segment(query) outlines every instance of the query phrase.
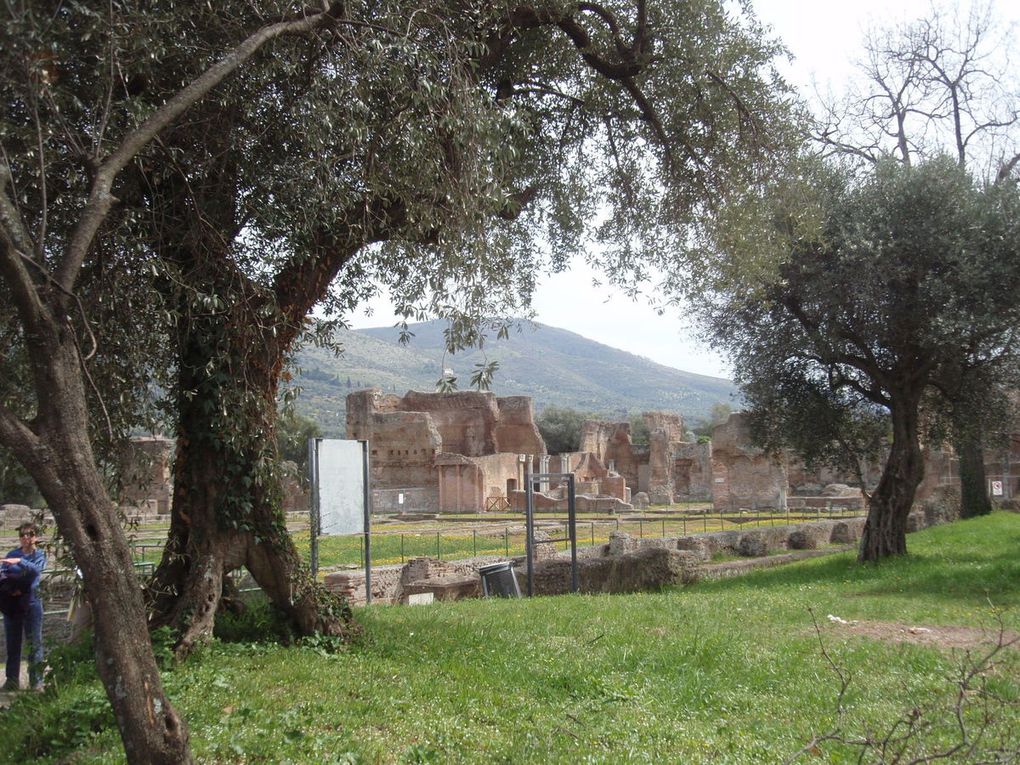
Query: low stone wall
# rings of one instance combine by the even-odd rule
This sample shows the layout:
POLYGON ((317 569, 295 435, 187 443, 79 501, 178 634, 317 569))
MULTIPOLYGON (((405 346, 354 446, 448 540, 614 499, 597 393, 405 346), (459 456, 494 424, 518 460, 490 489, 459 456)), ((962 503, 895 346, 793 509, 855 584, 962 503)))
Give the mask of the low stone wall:
POLYGON ((434 513, 439 511, 439 500, 438 493, 435 489, 421 488, 405 488, 401 489, 377 489, 372 491, 372 513, 385 514, 408 512, 421 512, 434 513))
MULTIPOLYGON (((784 562, 832 545, 845 546, 860 542, 866 519, 862 518, 811 521, 807 523, 661 538, 635 538, 622 532, 611 532, 609 543, 578 551, 578 580, 581 593, 618 593, 644 591, 698 580, 716 555, 784 562)), ((403 603, 410 594, 431 592, 437 600, 480 596, 478 567, 499 559, 489 557, 455 563, 426 558, 415 559, 400 567, 373 569, 373 599, 378 602, 403 603)), ((536 529, 536 553, 534 561, 534 593, 542 595, 564 594, 571 591, 571 562, 568 554, 555 550, 544 533, 536 529)), ((959 500, 949 492, 931 498, 908 516, 908 531, 915 531, 959 517, 959 500)), ((326 576, 327 586, 348 596, 354 604, 365 603, 364 572, 344 571, 326 576)), ((513 564, 523 593, 527 589, 526 559, 516 558, 513 564)))
MULTIPOLYGON (((587 494, 579 493, 575 497, 575 507, 577 512, 613 514, 633 511, 633 505, 616 497, 608 496, 592 496, 587 494)), ((533 508, 537 513, 546 512, 564 513, 568 511, 568 501, 566 497, 558 497, 539 492, 533 492, 533 508)), ((523 489, 510 492, 509 500, 514 511, 523 513, 525 509, 526 498, 523 489)))
MULTIPOLYGON (((492 562, 495 558, 468 563, 454 563, 424 557, 412 559, 401 566, 372 567, 372 598, 375 603, 394 604, 407 603, 409 595, 431 593, 435 600, 449 600, 481 596, 480 578, 477 566, 492 562)), ((325 587, 344 596, 354 605, 366 604, 366 586, 364 570, 346 570, 327 574, 324 579, 325 587)))
POLYGON ((840 513, 851 511, 861 511, 865 509, 866 503, 862 495, 858 494, 849 496, 791 496, 787 498, 787 508, 791 510, 817 510, 821 512, 840 513))
MULTIPOLYGON (((662 547, 650 547, 621 555, 578 559, 579 591, 586 593, 623 593, 655 590, 665 586, 693 581, 697 575, 698 558, 690 552, 662 547)), ((534 568, 534 594, 539 595, 565 594, 571 591, 571 562, 569 558, 561 557, 537 562, 534 568)), ((526 588, 527 576, 518 574, 522 581, 522 590, 526 588)))
POLYGON ((45 510, 34 509, 26 505, 16 504, 1 504, 0 509, 0 530, 16 530, 22 523, 33 522, 44 526, 52 526, 54 522, 51 513, 45 510))

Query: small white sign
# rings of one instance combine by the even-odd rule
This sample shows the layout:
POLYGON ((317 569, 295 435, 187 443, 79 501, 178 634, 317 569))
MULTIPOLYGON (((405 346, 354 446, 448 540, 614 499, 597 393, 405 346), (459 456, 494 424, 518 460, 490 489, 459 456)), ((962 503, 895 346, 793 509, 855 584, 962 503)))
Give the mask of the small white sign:
POLYGON ((991 483, 991 492, 993 496, 999 497, 1003 496, 1003 482, 992 480, 991 483))
POLYGON ((399 494, 398 492, 398 504, 402 505, 403 503, 404 505, 404 495, 401 491, 399 494))

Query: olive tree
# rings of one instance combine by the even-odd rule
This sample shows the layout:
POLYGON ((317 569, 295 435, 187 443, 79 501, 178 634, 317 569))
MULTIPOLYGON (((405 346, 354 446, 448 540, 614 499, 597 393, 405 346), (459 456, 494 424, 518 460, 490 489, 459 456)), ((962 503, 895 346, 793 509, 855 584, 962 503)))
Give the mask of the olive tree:
MULTIPOLYGON (((152 108, 136 108, 124 96, 130 89, 123 64, 139 55, 145 36, 132 37, 133 21, 143 17, 151 26, 175 21, 127 4, 111 4, 101 15, 68 4, 9 3, 2 38, 2 160, 0 164, 0 272, 4 294, 4 334, 15 341, 5 349, 5 368, 25 380, 24 388, 5 387, 0 409, 0 440, 30 472, 84 576, 86 596, 95 616, 97 667, 113 709, 129 762, 178 763, 191 761, 187 727, 166 696, 147 636, 144 604, 128 548, 96 459, 88 406, 89 391, 97 388, 90 366, 97 349, 86 308, 78 292, 79 281, 105 257, 124 249, 109 244, 111 234, 132 222, 120 215, 118 195, 125 169, 136 163, 162 132, 277 38, 310 33, 336 23, 336 8, 270 20, 251 17, 229 45, 209 51, 152 108)), ((107 303, 116 299, 116 280, 110 280, 107 303)))
POLYGON ((733 17, 717 2, 504 3, 422 2, 328 5, 313 9, 283 2, 216 8, 211 3, 159 7, 114 1, 99 12, 77 3, 9 3, 2 41, 2 161, 0 165, 0 266, 5 294, 4 326, 23 386, 5 386, 0 418, 0 440, 32 474, 85 576, 86 593, 97 619, 97 661, 131 762, 188 762, 187 728, 165 697, 144 631, 145 609, 100 467, 96 419, 134 406, 146 377, 161 374, 159 361, 135 364, 137 348, 165 336, 173 353, 169 404, 178 436, 173 524, 166 554, 149 593, 155 619, 177 626, 182 652, 209 633, 224 572, 244 564, 301 631, 344 632, 348 613, 309 579, 282 524, 274 467, 276 391, 289 352, 308 327, 308 311, 322 300, 340 314, 380 276, 410 313, 423 306, 476 315, 496 297, 525 301, 543 240, 555 265, 582 248, 588 233, 608 245, 596 255, 611 273, 641 278, 642 263, 683 247, 689 230, 722 199, 769 173, 768 159, 785 127, 786 103, 770 62, 775 50, 752 20, 733 17), (107 381, 96 374, 104 359, 125 362, 127 398, 103 396, 107 381), (151 306, 124 303, 111 274, 128 275, 152 295, 151 306), (99 309, 112 321, 105 334, 93 331, 99 309))
MULTIPOLYGON (((840 439, 878 441, 887 415, 892 438, 878 484, 871 496, 859 555, 864 562, 906 553, 906 521, 924 471, 921 443, 924 409, 954 395, 960 380, 994 374, 1000 366, 1012 364, 1020 330, 1020 307, 1014 297, 1020 284, 1020 194, 1015 182, 981 185, 951 159, 938 159, 909 166, 894 162, 880 163, 864 177, 835 172, 816 182, 814 210, 802 203, 812 195, 787 198, 773 210, 771 235, 779 266, 754 287, 720 287, 708 310, 713 332, 732 347, 736 376, 751 406, 766 420, 781 423, 801 419, 800 435, 815 442, 840 439)), ((774 442, 784 438, 773 429, 774 442)))
MULTIPOLYGON (((824 153, 870 165, 888 157, 907 165, 944 153, 988 183, 1002 183, 1015 173, 1020 157, 1020 104, 1015 86, 1016 70, 1007 53, 1012 45, 1011 31, 997 24, 991 2, 974 2, 966 11, 959 6, 933 6, 927 16, 894 28, 868 33, 858 76, 840 98, 826 103, 812 133, 824 153)), ((971 376, 945 382, 943 411, 951 426, 948 431, 959 455, 963 513, 967 516, 991 511, 986 485, 983 444, 992 437, 1005 399, 1001 384, 971 376)))

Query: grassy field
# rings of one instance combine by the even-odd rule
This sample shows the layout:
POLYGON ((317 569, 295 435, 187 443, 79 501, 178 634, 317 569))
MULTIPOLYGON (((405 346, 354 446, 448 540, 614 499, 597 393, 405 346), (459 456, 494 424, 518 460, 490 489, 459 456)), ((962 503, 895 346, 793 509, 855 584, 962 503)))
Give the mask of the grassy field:
MULTIPOLYGON (((166 672, 165 684, 190 723, 193 748, 201 763, 778 763, 794 754, 815 735, 835 726, 839 679, 821 652, 819 637, 835 663, 850 673, 842 728, 847 737, 882 737, 899 717, 918 710, 914 755, 951 743, 955 734, 953 673, 968 659, 964 650, 865 637, 827 617, 883 623, 886 636, 909 636, 908 628, 944 626, 994 627, 998 616, 1010 630, 1020 628, 1020 516, 1001 513, 911 535, 909 557, 877 566, 858 566, 847 553, 729 579, 631 596, 567 596, 529 600, 474 601, 418 607, 373 607, 356 611, 365 636, 340 652, 321 639, 290 648, 255 639, 234 624, 235 643, 216 642, 187 663, 166 672)), ((87 664, 61 660, 53 690, 42 696, 25 695, 1 718, 0 749, 13 761, 93 763, 120 762, 119 743, 100 688, 87 664)), ((1020 651, 1008 649, 987 677, 988 689, 998 694, 994 725, 982 747, 993 748, 998 738, 1020 730, 1020 651)), ((828 741, 802 757, 801 762, 857 762, 857 748, 828 741)), ((964 716, 970 726, 978 724, 976 706, 964 716)), ((971 692, 967 703, 977 705, 981 695, 971 692)), ((864 762, 892 762, 871 755, 864 762)))

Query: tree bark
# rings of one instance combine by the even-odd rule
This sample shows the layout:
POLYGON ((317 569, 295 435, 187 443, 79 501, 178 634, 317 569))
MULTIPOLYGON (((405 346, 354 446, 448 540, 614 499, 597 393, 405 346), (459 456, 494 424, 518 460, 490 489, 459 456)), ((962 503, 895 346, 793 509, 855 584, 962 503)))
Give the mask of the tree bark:
POLYGON ((891 412, 893 438, 889 454, 877 487, 870 497, 868 515, 862 536, 858 557, 861 562, 876 562, 889 557, 903 555, 907 553, 906 536, 907 519, 913 504, 917 488, 924 477, 924 463, 919 441, 919 419, 918 404, 920 392, 915 394, 901 393, 893 397, 891 412))
POLYGON ((991 500, 988 494, 984 460, 984 452, 980 433, 969 428, 964 432, 960 433, 956 440, 956 448, 959 461, 959 468, 961 487, 961 516, 965 518, 989 514, 992 510, 991 500))
POLYGON ((96 665, 116 719, 129 763, 192 763, 187 726, 166 697, 148 636, 143 598, 127 543, 97 469, 88 432, 86 403, 80 361, 72 329, 64 322, 52 320, 63 312, 37 316, 28 338, 30 360, 40 396, 37 417, 31 428, 19 424, 13 417, 0 417, 0 437, 32 474, 46 500, 84 578, 85 595, 94 616, 96 643, 96 665))
POLYGON ((228 304, 226 311, 199 316, 182 308, 181 315, 189 317, 179 330, 177 451, 174 466, 174 495, 167 546, 149 588, 150 626, 172 625, 177 634, 176 652, 181 658, 211 635, 226 576, 243 565, 276 607, 286 614, 297 634, 350 635, 354 629, 351 612, 344 602, 314 582, 286 530, 275 438, 278 383, 292 333, 283 325, 271 297, 256 288, 225 258, 204 258, 195 265, 205 271, 202 281, 228 304))

